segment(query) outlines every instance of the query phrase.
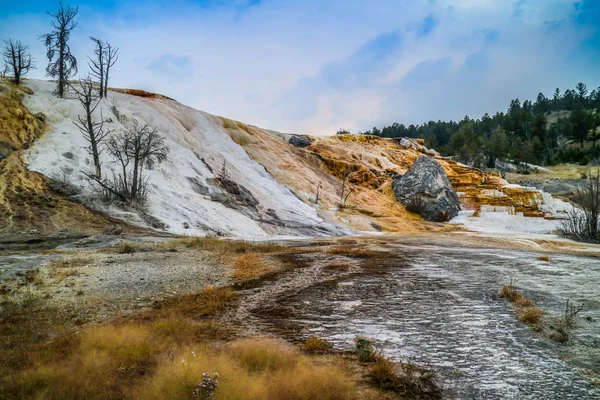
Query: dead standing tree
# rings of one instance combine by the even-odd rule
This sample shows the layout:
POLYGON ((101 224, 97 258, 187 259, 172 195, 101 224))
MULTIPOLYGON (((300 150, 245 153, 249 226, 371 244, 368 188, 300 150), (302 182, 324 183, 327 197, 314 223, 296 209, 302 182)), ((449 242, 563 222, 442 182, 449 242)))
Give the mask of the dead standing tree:
POLYGON ((16 85, 20 84, 22 78, 28 73, 30 69, 35 69, 32 56, 28 50, 28 46, 21 44, 21 42, 10 39, 4 42, 5 44, 5 48, 3 54, 4 61, 6 64, 5 74, 9 68, 13 70, 13 80, 16 85))
POLYGON ((127 130, 120 135, 112 135, 106 145, 108 152, 119 162, 121 171, 113 174, 113 181, 104 180, 88 175, 110 194, 130 203, 136 202, 143 203, 146 199, 148 179, 144 175, 144 168, 151 168, 156 163, 160 163, 167 160, 168 148, 164 143, 164 138, 160 136, 157 130, 146 125, 141 126, 135 121, 133 127, 127 130))
POLYGON ((93 37, 89 38, 95 43, 94 58, 89 57, 89 66, 95 79, 96 79, 99 85, 99 94, 100 98, 107 97, 108 83, 110 70, 114 65, 118 59, 118 48, 114 47, 109 43, 93 37))
POLYGON ((47 13, 55 19, 52 22, 53 32, 40 36, 47 48, 47 56, 49 63, 46 69, 46 76, 52 77, 57 79, 57 87, 54 93, 62 98, 69 85, 68 80, 72 75, 76 74, 78 70, 76 58, 72 55, 68 42, 71 32, 78 24, 74 20, 78 12, 78 7, 74 8, 70 7, 64 8, 61 1, 57 14, 47 13))
POLYGON ((105 72, 103 89, 104 91, 104 97, 107 97, 108 85, 110 73, 111 69, 118 60, 118 54, 119 48, 113 47, 110 43, 106 42, 105 45, 105 72))
POLYGON ((94 37, 90 36, 90 40, 91 40, 95 43, 94 58, 88 57, 89 60, 88 65, 91 71, 91 75, 96 79, 99 85, 99 96, 100 98, 104 97, 105 70, 105 46, 103 41, 94 37))
POLYGON ((347 182, 349 174, 352 172, 350 168, 345 168, 343 172, 342 181, 342 186, 340 196, 340 202, 338 206, 340 210, 345 208, 348 197, 351 195, 355 188, 351 188, 347 193, 346 190, 347 182))
POLYGON ((85 113, 84 117, 78 116, 78 121, 73 122, 79 129, 85 139, 89 144, 88 150, 93 158, 95 169, 95 178, 102 179, 100 156, 102 152, 102 145, 105 140, 113 131, 104 131, 104 121, 101 113, 99 122, 93 119, 93 114, 100 103, 100 98, 96 91, 96 86, 89 76, 79 80, 79 85, 73 85, 71 86, 85 113))

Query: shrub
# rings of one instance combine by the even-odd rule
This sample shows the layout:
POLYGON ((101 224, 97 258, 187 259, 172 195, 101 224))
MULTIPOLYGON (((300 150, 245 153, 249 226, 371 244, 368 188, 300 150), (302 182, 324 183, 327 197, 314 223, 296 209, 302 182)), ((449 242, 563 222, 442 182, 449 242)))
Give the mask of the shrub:
POLYGON ((332 346, 329 342, 324 339, 316 337, 310 337, 302 344, 301 349, 305 352, 311 354, 324 354, 330 351, 332 346))
POLYGON ((574 197, 574 201, 580 205, 582 210, 574 208, 568 212, 567 218, 561 221, 561 225, 559 229, 559 234, 564 237, 578 241, 589 242, 600 242, 599 230, 600 218, 600 169, 595 174, 590 172, 585 185, 577 189, 576 195, 574 197))
POLYGON ((372 362, 376 361, 378 354, 374 346, 375 339, 366 337, 363 335, 357 335, 355 338, 355 346, 358 356, 359 361, 364 362, 372 362))
POLYGON ((67 175, 63 171, 63 174, 59 176, 55 176, 54 178, 48 178, 47 183, 48 187, 55 193, 65 196, 73 196, 78 194, 82 191, 80 188, 69 182, 67 175))

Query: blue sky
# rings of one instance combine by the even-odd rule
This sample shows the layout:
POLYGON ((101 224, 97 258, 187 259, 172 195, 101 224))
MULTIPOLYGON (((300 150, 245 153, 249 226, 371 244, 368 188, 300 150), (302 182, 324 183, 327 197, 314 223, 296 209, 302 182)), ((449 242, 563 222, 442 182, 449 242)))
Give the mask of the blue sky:
MULTIPOLYGON (((461 119, 466 115, 473 117, 505 109, 511 98, 534 99, 540 90, 549 96, 557 86, 563 90, 583 81, 592 89, 600 85, 600 0, 594 0, 271 0, 107 0, 81 0, 69 2, 80 7, 79 25, 73 33, 72 49, 80 61, 82 74, 86 74, 85 56, 94 50, 89 35, 104 38, 122 49, 110 84, 160 92, 196 108, 264 127, 285 131, 330 134, 343 127, 356 132, 394 122, 421 123, 431 119, 461 119)), ((56 11, 58 1, 12 1, 0 8, 0 38, 14 38, 30 45, 39 67, 30 77, 43 78, 46 61, 44 49, 37 36, 48 32, 50 21, 45 11, 56 11)))

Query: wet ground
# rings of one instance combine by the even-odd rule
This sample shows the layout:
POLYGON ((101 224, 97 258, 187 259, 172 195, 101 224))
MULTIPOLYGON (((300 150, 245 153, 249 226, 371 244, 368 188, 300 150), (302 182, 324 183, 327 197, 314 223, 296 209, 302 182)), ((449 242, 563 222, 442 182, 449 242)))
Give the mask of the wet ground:
POLYGON ((378 241, 358 251, 348 250, 347 254, 309 253, 282 260, 299 266, 258 287, 246 290, 244 304, 236 316, 259 329, 275 332, 295 342, 311 335, 331 340, 337 348, 351 348, 354 335, 363 334, 376 338, 385 355, 437 369, 444 374, 449 397, 465 399, 600 399, 600 390, 581 371, 600 374, 600 259, 552 254, 552 263, 536 260, 540 253, 513 250, 454 248, 378 241), (499 288, 512 278, 517 279, 516 286, 545 310, 548 323, 564 312, 566 300, 587 304, 568 344, 557 344, 519 321, 511 304, 498 297, 499 288))

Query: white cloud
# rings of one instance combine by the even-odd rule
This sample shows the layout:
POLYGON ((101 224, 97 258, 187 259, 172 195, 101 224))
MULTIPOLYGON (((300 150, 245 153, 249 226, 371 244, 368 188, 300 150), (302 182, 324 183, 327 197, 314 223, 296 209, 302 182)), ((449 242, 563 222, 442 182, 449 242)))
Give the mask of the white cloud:
MULTIPOLYGON (((110 15, 82 7, 80 25, 73 34, 72 47, 82 64, 93 49, 87 35, 98 35, 121 48, 121 56, 114 70, 112 85, 150 90, 166 94, 196 108, 273 129, 319 133, 331 133, 342 126, 357 130, 392 122, 417 123, 430 119, 462 118, 466 113, 475 117, 504 108, 512 97, 534 98, 539 89, 549 93, 556 87, 573 86, 578 80, 595 79, 589 86, 597 85, 600 78, 597 68, 579 61, 578 44, 593 32, 593 28, 574 24, 570 18, 574 11, 575 0, 527 0, 523 2, 486 0, 436 1, 382 0, 375 2, 360 1, 268 0, 251 7, 245 2, 231 6, 200 7, 184 0, 168 6, 122 2, 110 15), (382 54, 363 52, 374 39, 390 34, 400 37, 399 45, 382 54), (419 28, 430 14, 436 23, 429 34, 419 37, 419 28), (495 40, 485 41, 490 32, 494 32, 495 40), (176 59, 164 60, 165 55, 172 55, 176 59)), ((36 36, 48 30, 48 16, 29 14, 0 19, 0 37, 11 36, 30 44, 40 67, 32 76, 43 77, 44 49, 36 36)))

